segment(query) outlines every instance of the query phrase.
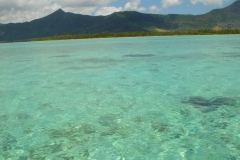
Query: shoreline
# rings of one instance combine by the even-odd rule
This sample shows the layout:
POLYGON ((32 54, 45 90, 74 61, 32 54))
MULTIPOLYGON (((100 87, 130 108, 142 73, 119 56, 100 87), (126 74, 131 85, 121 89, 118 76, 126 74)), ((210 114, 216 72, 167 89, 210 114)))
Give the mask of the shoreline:
POLYGON ((213 30, 209 30, 205 29, 207 30, 198 30, 180 31, 176 31, 156 32, 118 32, 120 33, 108 32, 99 33, 87 34, 69 35, 53 36, 38 38, 31 39, 31 41, 42 41, 57 40, 61 40, 80 39, 90 39, 109 38, 127 38, 142 37, 146 37, 173 36, 200 36, 219 35, 238 35, 240 34, 240 30, 236 29, 230 29, 217 31, 213 30))
POLYGON ((240 35, 240 30, 223 30, 219 31, 209 30, 194 30, 190 31, 180 31, 160 32, 134 32, 114 33, 109 32, 101 33, 88 34, 70 35, 66 35, 54 36, 38 38, 34 38, 26 40, 27 39, 20 41, 22 40, 10 41, 4 41, 0 42, 0 44, 3 43, 10 43, 29 42, 49 41, 68 40, 93 39, 97 39, 116 38, 134 38, 153 37, 161 37, 180 36, 212 36, 231 35, 240 35))

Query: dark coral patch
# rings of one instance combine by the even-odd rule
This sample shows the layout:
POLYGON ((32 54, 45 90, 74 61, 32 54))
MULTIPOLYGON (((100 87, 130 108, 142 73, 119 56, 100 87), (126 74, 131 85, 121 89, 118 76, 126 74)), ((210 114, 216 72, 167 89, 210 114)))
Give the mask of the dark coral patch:
POLYGON ((107 115, 103 115, 99 117, 99 121, 98 122, 103 126, 110 127, 118 125, 117 124, 115 120, 117 119, 118 115, 114 114, 105 114, 107 115))
POLYGON ((234 106, 236 104, 236 100, 234 98, 224 97, 219 97, 211 99, 211 104, 214 105, 219 105, 219 106, 223 105, 234 106))
POLYGON ((208 99, 203 97, 195 96, 193 97, 188 97, 190 98, 186 101, 182 101, 182 103, 193 105, 195 109, 196 108, 200 109, 203 113, 210 112, 216 110, 218 107, 223 106, 235 106, 237 102, 236 101, 234 98, 224 97, 216 97, 208 99))
POLYGON ((164 123, 160 122, 156 121, 158 122, 153 122, 151 126, 152 126, 152 130, 153 129, 160 133, 165 131, 167 129, 168 125, 164 123))
POLYGON ((186 101, 182 101, 182 103, 186 103, 197 106, 211 106, 211 101, 205 98, 196 96, 197 97, 188 97, 190 98, 186 101))
POLYGON ((7 151, 13 149, 17 142, 17 139, 13 136, 9 134, 7 134, 3 136, 2 139, 3 139, 2 146, 3 151, 7 151))
POLYGON ((216 97, 209 99, 202 97, 195 96, 193 97, 188 97, 190 98, 186 101, 182 101, 182 103, 186 103, 198 106, 213 106, 217 105, 218 106, 227 105, 232 106, 236 104, 236 100, 234 98, 224 97, 216 97))

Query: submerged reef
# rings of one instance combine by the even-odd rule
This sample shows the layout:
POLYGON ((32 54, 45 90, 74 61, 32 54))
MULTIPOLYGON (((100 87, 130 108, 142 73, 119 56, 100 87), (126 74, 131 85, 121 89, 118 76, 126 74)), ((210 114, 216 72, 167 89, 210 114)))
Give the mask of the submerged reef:
POLYGON ((16 145, 17 141, 17 139, 13 136, 11 134, 7 134, 3 136, 3 138, 2 147, 3 151, 11 150, 16 145))
POLYGON ((164 132, 166 130, 168 126, 167 124, 161 122, 155 121, 157 122, 152 122, 151 126, 153 130, 155 130, 160 133, 164 132))
POLYGON ((203 113, 210 112, 216 110, 218 107, 223 106, 236 106, 237 104, 237 100, 235 98, 225 97, 216 97, 210 98, 210 99, 198 96, 192 96, 194 97, 189 97, 187 101, 182 101, 182 103, 193 105, 195 109, 196 108, 200 109, 203 113))
POLYGON ((117 114, 106 114, 101 116, 100 116, 98 120, 99 124, 103 127, 104 127, 104 130, 99 134, 102 136, 114 136, 114 135, 122 138, 126 138, 130 136, 130 133, 128 127, 123 123, 117 121, 121 118, 121 115, 117 114))

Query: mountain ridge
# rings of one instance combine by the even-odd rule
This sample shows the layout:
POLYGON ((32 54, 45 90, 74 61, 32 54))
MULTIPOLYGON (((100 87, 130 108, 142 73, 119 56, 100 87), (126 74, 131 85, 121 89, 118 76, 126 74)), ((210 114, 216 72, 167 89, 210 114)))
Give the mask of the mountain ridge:
POLYGON ((237 0, 230 5, 224 8, 220 9, 215 9, 207 13, 200 15, 171 14, 166 15, 141 13, 134 11, 115 12, 107 16, 93 16, 77 14, 66 12, 61 9, 59 9, 52 13, 46 16, 29 22, 19 23, 0 24, 0 42, 7 41, 20 41, 29 40, 34 38, 63 35, 70 34, 86 34, 108 32, 137 32, 141 31, 146 32, 173 31, 195 30, 200 29, 240 29, 240 0, 237 0))

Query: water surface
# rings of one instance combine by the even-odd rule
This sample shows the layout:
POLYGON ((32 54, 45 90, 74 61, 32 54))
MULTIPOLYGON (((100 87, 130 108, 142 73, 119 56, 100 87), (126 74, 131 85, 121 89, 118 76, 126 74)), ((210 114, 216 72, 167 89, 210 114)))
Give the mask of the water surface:
POLYGON ((240 159, 240 63, 240 36, 183 36, 161 37, 126 38, 79 40, 36 42, 0 44, 0 159, 49 159, 116 160, 201 160, 205 159, 214 160, 234 160, 240 159))

